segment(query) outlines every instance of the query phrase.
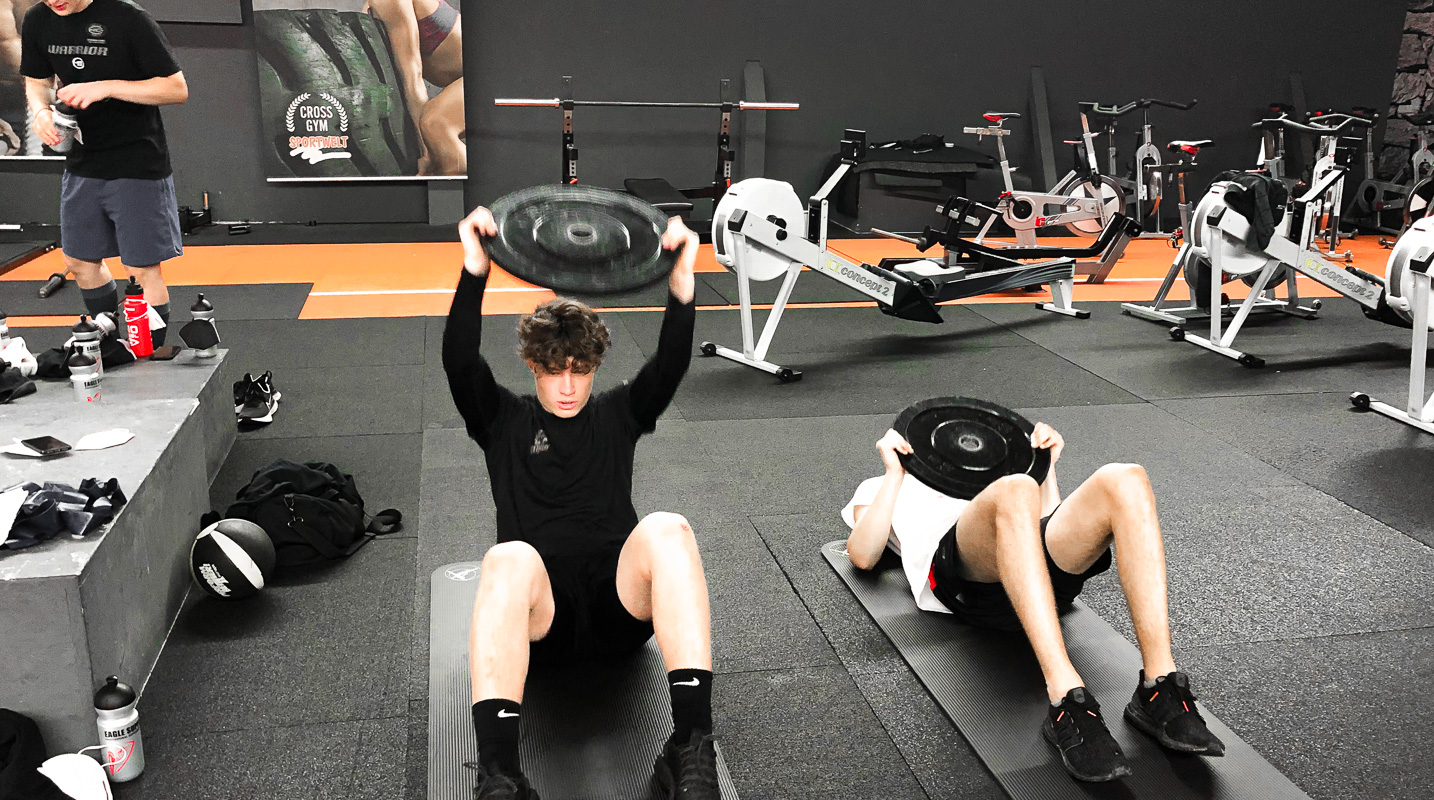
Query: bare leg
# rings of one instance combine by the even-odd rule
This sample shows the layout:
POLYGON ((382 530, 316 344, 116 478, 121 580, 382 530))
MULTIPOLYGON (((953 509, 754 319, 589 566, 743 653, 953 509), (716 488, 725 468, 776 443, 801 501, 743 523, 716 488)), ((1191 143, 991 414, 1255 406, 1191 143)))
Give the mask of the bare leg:
POLYGON ((151 306, 166 304, 170 301, 168 289, 164 281, 160 264, 141 267, 125 267, 127 274, 134 277, 143 289, 146 302, 151 306))
POLYGON ((461 138, 467 127, 464 114, 463 79, 459 78, 444 88, 440 93, 425 104, 420 120, 420 131, 427 149, 426 175, 467 175, 466 143, 461 138))
POLYGON ((1034 650, 1046 681, 1048 694, 1052 702, 1059 702, 1071 689, 1085 684, 1071 663, 1065 649, 1039 529, 1040 507, 1039 485, 1027 475, 1000 478, 982 491, 962 513, 957 524, 957 548, 965 578, 976 581, 1001 583, 1034 650))
POLYGON ((529 643, 545 636, 553 621, 554 603, 550 582, 541 558, 531 546, 521 542, 508 542, 492 546, 485 555, 471 624, 469 658, 474 702, 495 698, 521 702, 529 661, 529 643))
POLYGON ((1053 560, 1061 569, 1077 574, 1089 568, 1114 538, 1120 580, 1132 617, 1147 679, 1152 680, 1176 670, 1171 652, 1164 550, 1152 489, 1144 469, 1137 464, 1109 464, 1101 468, 1066 498, 1047 525, 1047 544, 1053 560))
POLYGON ((635 618, 652 620, 658 644, 668 670, 687 669, 711 670, 710 608, 704 573, 694 534, 686 519, 678 514, 657 511, 641 520, 623 546, 619 559, 616 579, 619 599, 635 618))
POLYGON ((73 258, 68 255, 63 255, 63 260, 68 271, 73 274, 77 285, 82 289, 93 289, 101 287, 113 280, 111 273, 103 261, 86 261, 73 258))

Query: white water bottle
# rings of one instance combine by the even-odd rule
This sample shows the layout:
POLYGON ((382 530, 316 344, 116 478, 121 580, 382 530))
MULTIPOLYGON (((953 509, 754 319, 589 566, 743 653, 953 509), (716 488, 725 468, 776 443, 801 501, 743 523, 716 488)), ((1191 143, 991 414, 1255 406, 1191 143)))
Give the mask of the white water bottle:
POLYGON ((76 401, 88 404, 99 403, 101 396, 101 388, 100 362, 78 349, 74 349, 67 362, 76 401))
POLYGON ((111 781, 117 783, 127 782, 140 776, 144 768, 144 757, 137 705, 138 698, 132 687, 122 682, 115 676, 110 676, 94 696, 98 730, 103 753, 103 763, 111 781))
POLYGON ((72 329, 72 342, 78 350, 93 359, 98 366, 97 373, 101 378, 104 374, 103 369, 101 343, 104 334, 100 327, 90 320, 88 316, 82 315, 79 322, 72 329))
POLYGON ((3 348, 9 342, 9 336, 7 320, 7 316, 4 312, 0 312, 0 348, 3 348))

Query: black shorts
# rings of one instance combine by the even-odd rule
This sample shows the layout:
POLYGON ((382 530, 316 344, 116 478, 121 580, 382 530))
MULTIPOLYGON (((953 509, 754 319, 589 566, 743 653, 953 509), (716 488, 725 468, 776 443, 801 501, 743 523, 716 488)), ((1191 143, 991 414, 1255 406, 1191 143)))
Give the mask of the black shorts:
MULTIPOLYGON (((956 525, 941 540, 933 560, 929 579, 933 594, 957 619, 975 626, 998 630, 1020 632, 1022 628, 1018 617, 1001 583, 973 581, 963 577, 959 568, 960 561, 956 541, 956 525)), ((1112 553, 1109 547, 1086 571, 1078 575, 1065 572, 1053 561, 1046 543, 1046 529, 1051 516, 1040 519, 1040 530, 1045 557, 1058 612, 1068 610, 1088 579, 1108 570, 1112 561, 1112 553)))
POLYGON ((551 586, 555 609, 554 617, 547 635, 530 645, 530 661, 535 664, 565 664, 577 662, 610 660, 624 657, 642 648, 654 633, 652 623, 633 617, 622 604, 616 586, 617 566, 621 547, 605 552, 601 551, 582 555, 542 556, 551 586))

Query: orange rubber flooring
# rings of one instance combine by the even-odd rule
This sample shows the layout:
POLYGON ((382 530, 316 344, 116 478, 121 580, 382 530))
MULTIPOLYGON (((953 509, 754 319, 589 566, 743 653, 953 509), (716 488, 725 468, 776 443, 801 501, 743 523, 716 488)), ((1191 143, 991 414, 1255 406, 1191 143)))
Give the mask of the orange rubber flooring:
MULTIPOLYGON (((163 267, 168 286, 309 283, 312 287, 299 319, 441 316, 447 313, 463 255, 459 243, 376 243, 372 244, 225 245, 192 247, 163 267)), ((1163 238, 1132 241, 1104 284, 1084 284, 1078 275, 1073 301, 1151 301, 1176 253, 1163 238)), ((526 313, 555 295, 496 268, 488 283, 483 312, 490 315, 526 313)), ((830 239, 828 247, 849 257, 873 263, 884 257, 916 256, 915 247, 889 239, 830 239)), ((1344 243, 1353 252, 1355 266, 1382 276, 1388 255, 1374 236, 1362 236, 1344 243)), ((57 249, 2 276, 0 280, 43 280, 64 267, 57 249)), ((1048 293, 1013 292, 950 301, 955 304, 1034 302, 1048 293)), ((11 327, 69 326, 74 317, 66 316, 10 316, 11 327)), ((711 245, 704 245, 696 266, 698 273, 724 271, 713 258, 711 245)), ((1338 294, 1301 276, 1300 293, 1312 297, 1332 297, 1338 294)), ((875 306, 875 302, 791 303, 792 308, 875 306)), ((1176 280, 1171 300, 1189 299, 1184 281, 1176 280)), ((605 311, 662 311, 660 307, 598 307, 605 311)), ((1244 283, 1228 284, 1227 293, 1233 298, 1243 297, 1244 283)), ((1074 239, 1049 239, 1049 244, 1070 246, 1074 239)), ((733 306, 699 306, 701 310, 738 308, 733 306)), ((800 280, 827 280, 813 276, 800 280)))

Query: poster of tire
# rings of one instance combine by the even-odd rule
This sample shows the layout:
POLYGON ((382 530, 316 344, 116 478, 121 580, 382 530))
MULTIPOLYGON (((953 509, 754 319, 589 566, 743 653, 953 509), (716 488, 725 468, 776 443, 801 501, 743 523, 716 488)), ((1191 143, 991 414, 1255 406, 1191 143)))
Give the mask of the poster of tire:
POLYGON ((63 158, 44 146, 30 125, 24 91, 24 80, 19 71, 21 52, 20 27, 25 14, 41 0, 0 0, 0 157, 21 158, 63 158))
POLYGON ((255 36, 266 175, 271 182, 343 180, 403 180, 465 177, 467 172, 463 93, 461 21, 456 0, 253 0, 255 36))

